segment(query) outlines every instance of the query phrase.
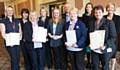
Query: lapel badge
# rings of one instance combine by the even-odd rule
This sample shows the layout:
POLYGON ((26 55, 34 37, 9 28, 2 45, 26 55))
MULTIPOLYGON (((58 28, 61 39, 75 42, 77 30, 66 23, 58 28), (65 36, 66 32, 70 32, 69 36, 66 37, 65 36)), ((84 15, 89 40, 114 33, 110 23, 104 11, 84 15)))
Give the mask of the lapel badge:
POLYGON ((79 29, 79 26, 76 26, 76 29, 79 29))

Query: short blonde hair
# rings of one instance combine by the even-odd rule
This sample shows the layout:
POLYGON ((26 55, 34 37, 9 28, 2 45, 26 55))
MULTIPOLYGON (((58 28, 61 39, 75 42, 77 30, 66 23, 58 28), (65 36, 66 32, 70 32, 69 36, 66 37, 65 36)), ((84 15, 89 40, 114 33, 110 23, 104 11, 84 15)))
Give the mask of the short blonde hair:
POLYGON ((70 12, 74 12, 78 13, 78 9, 74 7, 70 9, 70 12))
POLYGON ((29 18, 30 22, 32 18, 30 18, 34 15, 38 18, 37 12, 35 11, 30 11, 29 18))

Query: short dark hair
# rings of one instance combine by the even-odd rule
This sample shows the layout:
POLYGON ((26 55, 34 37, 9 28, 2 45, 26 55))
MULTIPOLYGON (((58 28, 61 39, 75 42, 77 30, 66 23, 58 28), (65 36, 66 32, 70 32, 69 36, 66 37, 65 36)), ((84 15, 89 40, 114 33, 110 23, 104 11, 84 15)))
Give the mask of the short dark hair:
POLYGON ((104 11, 104 9, 102 5, 96 5, 93 9, 93 13, 95 13, 95 10, 102 10, 103 13, 104 11))
POLYGON ((21 11, 21 15, 24 13, 28 13, 29 15, 29 10, 27 8, 23 8, 21 11))

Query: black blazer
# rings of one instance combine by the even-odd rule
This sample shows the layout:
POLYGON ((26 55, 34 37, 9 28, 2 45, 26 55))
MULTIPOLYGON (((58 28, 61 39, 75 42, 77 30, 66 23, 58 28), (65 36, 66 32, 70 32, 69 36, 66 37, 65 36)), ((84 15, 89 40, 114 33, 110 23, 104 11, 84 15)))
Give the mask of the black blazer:
MULTIPOLYGON (((82 16, 82 18, 81 18, 84 23, 85 24, 87 29, 89 28, 90 24, 89 23, 93 18, 93 16, 91 15, 88 16, 88 14, 87 16, 85 12, 82 16)), ((89 32, 87 30, 87 36, 86 45, 87 47, 90 43, 89 36, 89 32)))
MULTIPOLYGON (((29 21, 25 23, 24 26, 23 36, 25 41, 25 43, 29 43, 33 44, 32 38, 33 32, 33 30, 32 23, 29 21)), ((38 26, 42 27, 44 26, 40 25, 41 24, 38 20, 38 26)), ((44 45, 46 43, 41 43, 44 45)))
POLYGON ((66 22, 67 24, 66 17, 67 17, 66 13, 64 13, 62 14, 62 18, 65 24, 66 22))
MULTIPOLYGON (((106 45, 108 47, 113 47, 114 43, 115 43, 116 39, 117 36, 115 27, 114 22, 106 19, 107 18, 102 18, 101 21, 99 29, 96 30, 103 30, 107 31, 105 33, 105 41, 104 45, 106 45)), ((97 29, 95 29, 95 19, 93 19, 90 23, 89 32, 93 32, 97 29)))
MULTIPOLYGON (((59 35, 63 34, 64 37, 65 28, 64 26, 65 26, 64 22, 59 22, 57 25, 55 35, 59 35)), ((55 47, 62 46, 64 42, 63 38, 56 40, 50 38, 49 42, 50 40, 50 45, 51 47, 55 47)), ((53 36, 53 22, 54 21, 50 20, 47 27, 48 29, 48 33, 52 34, 53 36)))
POLYGON ((91 16, 93 15, 89 16, 84 13, 82 17, 82 20, 85 24, 88 29, 89 27, 89 21, 90 21, 94 18, 91 16))
POLYGON ((66 13, 65 13, 63 14, 62 15, 62 19, 64 19, 66 23, 66 13))
MULTIPOLYGON (((114 14, 112 20, 113 20, 115 24, 117 34, 118 33, 120 33, 120 16, 114 14)), ((105 15, 105 17, 106 19, 108 15, 105 15)))
POLYGON ((41 18, 40 16, 39 18, 38 25, 43 27, 46 28, 47 28, 48 23, 50 18, 47 16, 44 23, 41 18))

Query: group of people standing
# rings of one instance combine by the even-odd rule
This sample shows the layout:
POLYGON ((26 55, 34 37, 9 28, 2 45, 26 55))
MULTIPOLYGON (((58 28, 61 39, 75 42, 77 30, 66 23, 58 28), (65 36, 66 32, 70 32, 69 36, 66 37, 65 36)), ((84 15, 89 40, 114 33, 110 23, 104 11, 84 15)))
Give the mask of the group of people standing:
POLYGON ((6 39, 5 35, 9 33, 20 33, 21 38, 20 43, 20 45, 6 46, 5 44, 5 47, 7 50, 10 56, 11 60, 11 70, 19 70, 20 53, 20 49, 22 50, 24 58, 25 64, 25 70, 44 70, 44 67, 47 66, 49 70, 53 70, 53 66, 55 70, 68 70, 70 64, 72 70, 85 70, 86 66, 92 69, 93 70, 99 70, 100 65, 102 65, 102 70, 110 70, 109 67, 109 63, 110 59, 113 59, 113 65, 112 70, 114 70, 116 58, 115 56, 117 51, 118 42, 117 39, 117 35, 119 34, 120 30, 120 16, 114 14, 115 9, 115 5, 113 3, 109 3, 106 8, 108 15, 104 16, 104 7, 100 5, 95 6, 93 7, 92 3, 87 3, 85 8, 85 12, 82 17, 78 17, 78 10, 77 8, 73 8, 69 9, 69 4, 65 3, 63 6, 65 13, 61 14, 60 10, 56 7, 52 10, 52 18, 48 17, 47 14, 48 13, 46 8, 42 7, 40 10, 40 18, 38 15, 36 11, 30 11, 26 8, 22 9, 21 14, 22 18, 18 19, 14 18, 14 11, 12 6, 8 6, 6 9, 6 16, 3 20, 2 18, 0 25, 1 29, 1 33, 4 40, 6 43, 6 39), (96 31, 97 30, 105 30, 105 36, 104 45, 101 45, 99 49, 95 50, 91 50, 89 45, 90 43, 89 33, 96 31), (39 42, 39 43, 34 40, 34 34, 37 27, 42 27, 46 29, 47 29, 47 38, 46 36, 47 41, 45 42, 39 42), (68 31, 69 30, 75 30, 77 43, 74 43, 66 44, 66 31, 68 31), (85 63, 85 56, 87 53, 87 66, 85 63), (35 48, 35 44, 36 44, 40 47, 35 48))

